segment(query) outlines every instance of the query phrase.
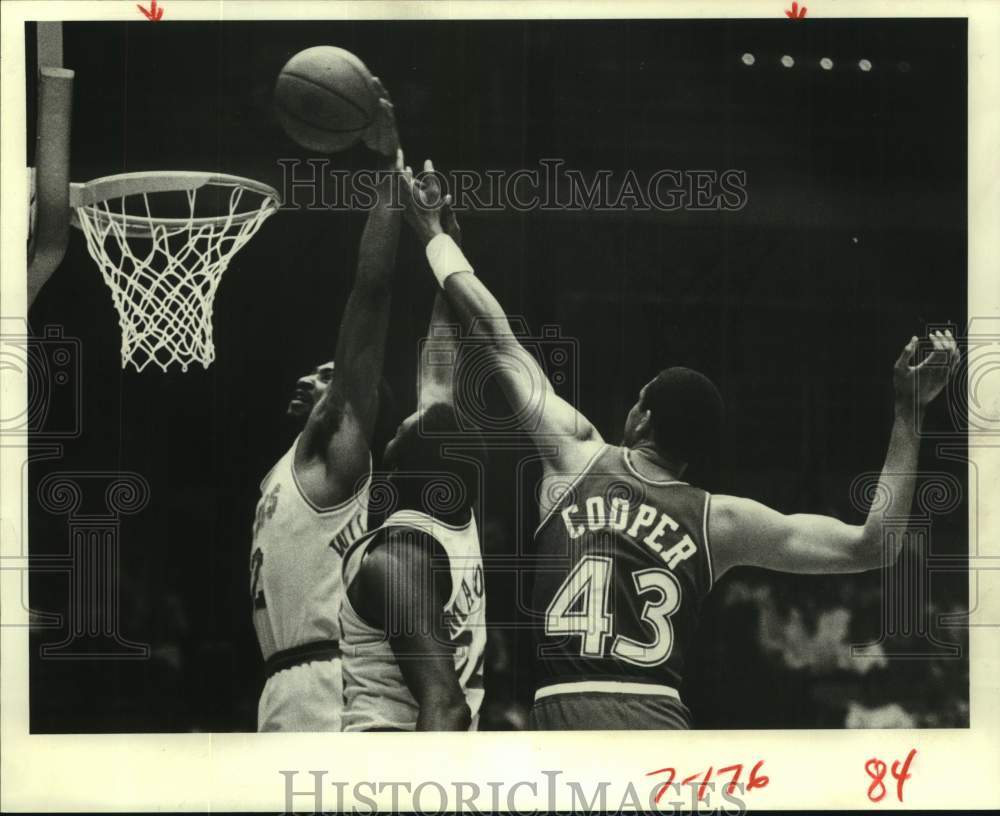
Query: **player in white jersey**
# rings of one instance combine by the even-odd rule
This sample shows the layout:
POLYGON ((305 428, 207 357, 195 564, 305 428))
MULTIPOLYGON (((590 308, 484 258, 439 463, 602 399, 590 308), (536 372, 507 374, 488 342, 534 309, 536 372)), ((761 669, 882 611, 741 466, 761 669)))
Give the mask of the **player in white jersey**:
POLYGON ((356 542, 344 559, 344 583, 348 590, 341 612, 344 664, 345 708, 343 722, 345 731, 396 730, 462 730, 474 727, 484 695, 483 669, 486 634, 484 577, 477 525, 470 507, 463 524, 448 524, 423 511, 402 509, 392 513, 382 526, 356 542), (395 633, 386 621, 397 621, 395 633))
POLYGON ((254 624, 266 666, 266 679, 258 707, 258 731, 340 731, 343 702, 340 649, 341 557, 351 543, 365 532, 371 472, 370 446, 379 404, 378 394, 390 306, 390 286, 401 219, 399 208, 390 207, 395 174, 403 168, 391 103, 383 92, 378 118, 364 140, 379 156, 379 170, 385 170, 376 186, 377 200, 369 213, 360 244, 356 278, 339 326, 335 358, 298 380, 287 414, 303 423, 302 431, 263 481, 254 526, 250 566, 254 624))
MULTIPOLYGON (((453 324, 442 296, 435 300, 429 335, 421 354, 418 375, 418 411, 405 419, 385 451, 385 465, 390 470, 385 487, 395 504, 383 525, 356 543, 343 558, 345 595, 341 611, 345 697, 344 730, 462 730, 474 728, 483 696, 483 668, 486 639, 486 603, 482 560, 474 509, 480 479, 477 466, 467 458, 482 445, 478 433, 461 429, 452 402, 453 365, 458 351, 455 337, 440 329, 453 324)), ((452 234, 458 235, 453 215, 449 221, 452 234)))

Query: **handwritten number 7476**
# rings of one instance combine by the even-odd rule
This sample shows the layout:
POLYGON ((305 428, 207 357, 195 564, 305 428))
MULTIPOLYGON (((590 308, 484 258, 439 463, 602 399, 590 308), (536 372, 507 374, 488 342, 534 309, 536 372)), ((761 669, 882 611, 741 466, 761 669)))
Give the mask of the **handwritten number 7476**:
MULTIPOLYGON (((740 777, 744 768, 743 764, 736 764, 720 768, 716 771, 717 775, 733 774, 726 786, 728 793, 733 793, 740 781, 740 777)), ((667 779, 660 786, 655 797, 656 804, 673 784, 677 773, 675 768, 668 767, 655 770, 645 774, 649 776, 663 774, 667 774, 667 779)), ((769 778, 759 772, 764 760, 760 760, 754 765, 746 784, 747 791, 766 786, 769 782, 769 778)), ((681 781, 682 785, 692 784, 698 777, 702 777, 697 794, 699 800, 703 798, 714 768, 710 766, 704 774, 700 772, 687 777, 681 781)))

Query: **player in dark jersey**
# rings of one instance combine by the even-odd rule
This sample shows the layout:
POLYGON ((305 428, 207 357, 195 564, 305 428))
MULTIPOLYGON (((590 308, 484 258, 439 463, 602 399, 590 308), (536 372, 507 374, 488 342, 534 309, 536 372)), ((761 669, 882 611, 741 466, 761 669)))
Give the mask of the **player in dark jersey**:
MULTIPOLYGON (((593 425, 568 403, 556 395, 535 358, 518 342, 499 304, 440 225, 449 203, 435 185, 408 177, 411 193, 410 210, 434 273, 465 330, 478 336, 492 358, 495 372, 516 415, 521 416, 541 455, 544 473, 538 494, 542 521, 536 534, 538 562, 533 593, 533 611, 541 616, 533 726, 540 729, 673 729, 690 727, 690 716, 678 693, 685 654, 691 649, 700 604, 720 575, 735 565, 751 565, 796 573, 853 573, 894 563, 903 538, 883 535, 883 520, 908 516, 915 484, 921 419, 925 408, 943 388, 959 355, 950 332, 929 335, 930 354, 918 366, 910 366, 919 344, 913 336, 894 364, 895 418, 877 494, 886 500, 873 503, 864 525, 850 525, 831 517, 807 514, 786 515, 750 499, 709 494, 682 481, 686 470, 719 439, 723 418, 723 399, 705 376, 686 368, 665 369, 644 385, 626 419, 623 447, 608 446, 593 425)), ((475 376, 484 379, 481 359, 475 376)))

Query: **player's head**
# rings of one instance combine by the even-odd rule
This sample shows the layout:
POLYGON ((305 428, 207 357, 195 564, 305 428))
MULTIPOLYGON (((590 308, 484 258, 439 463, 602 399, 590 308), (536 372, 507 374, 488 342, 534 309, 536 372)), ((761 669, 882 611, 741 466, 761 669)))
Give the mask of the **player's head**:
POLYGON ((717 387, 703 374, 685 367, 673 367, 662 370, 640 390, 638 399, 626 417, 624 441, 627 446, 634 446, 643 442, 650 442, 667 458, 682 468, 705 459, 718 444, 724 419, 724 404, 717 387))
MULTIPOLYGON (((335 407, 337 412, 331 412, 332 421, 326 426, 331 430, 336 430, 339 424, 339 412, 343 411, 344 401, 338 391, 341 385, 335 374, 335 366, 333 360, 318 366, 311 372, 299 378, 295 385, 292 396, 287 408, 286 415, 301 424, 305 423, 313 408, 331 389, 338 398, 332 401, 329 407, 335 407)), ((377 395, 377 414, 373 432, 373 447, 381 445, 383 440, 389 437, 393 430, 394 398, 389 384, 384 377, 379 381, 377 395)))
POLYGON ((453 406, 447 403, 437 402, 406 417, 399 425, 395 435, 386 446, 383 458, 384 466, 399 498, 399 506, 422 510, 438 517, 464 516, 478 497, 479 469, 475 461, 467 461, 474 451, 483 451, 482 439, 477 431, 462 428, 453 406), (462 448, 456 451, 446 452, 449 445, 462 448))
POLYGON ((286 412, 288 416, 303 421, 307 418, 316 404, 327 391, 334 379, 334 361, 329 361, 318 366, 297 380, 286 412))

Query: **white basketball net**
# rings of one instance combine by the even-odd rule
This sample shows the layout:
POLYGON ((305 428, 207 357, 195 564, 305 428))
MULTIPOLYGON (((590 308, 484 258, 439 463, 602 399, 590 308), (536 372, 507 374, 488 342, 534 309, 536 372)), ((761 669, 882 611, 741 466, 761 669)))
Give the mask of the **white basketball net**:
POLYGON ((193 361, 207 368, 216 358, 211 328, 215 293, 229 262, 280 203, 273 197, 256 190, 221 180, 186 192, 189 213, 186 218, 157 218, 150 208, 158 193, 140 193, 119 196, 75 209, 92 258, 99 264, 105 281, 111 290, 122 332, 121 349, 122 369, 130 362, 138 372, 153 362, 164 371, 176 361, 184 372, 193 361), (228 214, 210 218, 196 217, 196 201, 199 190, 212 188, 229 187, 228 214))

